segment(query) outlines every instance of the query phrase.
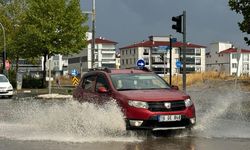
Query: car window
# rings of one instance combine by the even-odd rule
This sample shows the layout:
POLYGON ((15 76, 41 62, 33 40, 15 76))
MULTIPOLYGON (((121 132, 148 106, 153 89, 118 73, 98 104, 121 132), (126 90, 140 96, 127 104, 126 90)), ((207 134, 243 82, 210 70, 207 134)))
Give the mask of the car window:
POLYGON ((106 78, 103 74, 99 74, 97 77, 96 83, 96 87, 95 90, 98 91, 98 88, 101 87, 106 87, 104 88, 109 89, 109 85, 107 79, 106 78))
POLYGON ((4 76, 0 76, 0 82, 8 82, 8 79, 4 76))
POLYGON ((112 76, 111 74, 111 79, 114 86, 117 90, 131 90, 156 89, 163 89, 170 88, 168 84, 160 77, 154 74, 113 74, 112 76))
POLYGON ((94 86, 95 84, 94 85, 95 81, 95 76, 87 76, 89 77, 85 77, 83 83, 82 84, 82 88, 87 91, 93 91, 94 86))

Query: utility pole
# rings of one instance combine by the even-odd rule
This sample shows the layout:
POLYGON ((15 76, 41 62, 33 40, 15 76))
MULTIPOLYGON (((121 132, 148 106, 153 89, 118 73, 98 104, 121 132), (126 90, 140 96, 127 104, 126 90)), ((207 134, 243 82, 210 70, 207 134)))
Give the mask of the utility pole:
POLYGON ((92 0, 92 11, 83 11, 83 13, 87 14, 91 14, 92 18, 92 34, 91 49, 91 68, 94 68, 95 60, 94 56, 95 58, 95 20, 96 16, 95 5, 95 0, 92 0))
POLYGON ((4 27, 0 21, 0 25, 3 31, 3 46, 4 44, 3 51, 3 74, 6 75, 6 68, 5 64, 6 60, 6 42, 5 31, 4 27))
POLYGON ((172 35, 168 36, 170 37, 170 61, 169 59, 170 63, 169 62, 170 65, 170 73, 169 80, 169 84, 172 85, 172 35))
POLYGON ((92 62, 92 68, 94 68, 95 62, 95 18, 96 14, 95 7, 95 0, 92 0, 92 39, 91 48, 92 62))

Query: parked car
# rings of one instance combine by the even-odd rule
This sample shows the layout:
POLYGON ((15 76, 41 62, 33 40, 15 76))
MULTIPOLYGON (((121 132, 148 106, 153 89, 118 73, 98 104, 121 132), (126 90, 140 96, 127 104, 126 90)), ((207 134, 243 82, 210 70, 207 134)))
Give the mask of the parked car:
POLYGON ((143 69, 102 69, 90 71, 84 74, 79 84, 73 92, 73 97, 81 102, 91 102, 100 105, 113 98, 121 108, 124 114, 127 129, 144 129, 156 131, 157 130, 185 129, 190 128, 196 123, 195 107, 189 95, 186 94, 178 90, 177 86, 170 86, 163 78, 145 68, 143 69))
POLYGON ((13 95, 13 88, 11 84, 6 76, 2 74, 0 74, 0 97, 5 97, 5 96, 9 98, 11 98, 13 95))

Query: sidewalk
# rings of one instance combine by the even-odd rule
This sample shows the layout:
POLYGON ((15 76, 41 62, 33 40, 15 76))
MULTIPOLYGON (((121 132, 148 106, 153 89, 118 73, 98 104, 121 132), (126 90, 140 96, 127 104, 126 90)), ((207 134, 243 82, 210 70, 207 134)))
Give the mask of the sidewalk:
POLYGON ((18 98, 33 97, 40 99, 72 99, 72 92, 74 88, 70 87, 66 87, 58 88, 53 87, 51 90, 51 94, 49 94, 49 92, 48 88, 40 89, 24 89, 15 91, 15 92, 14 96, 18 98))

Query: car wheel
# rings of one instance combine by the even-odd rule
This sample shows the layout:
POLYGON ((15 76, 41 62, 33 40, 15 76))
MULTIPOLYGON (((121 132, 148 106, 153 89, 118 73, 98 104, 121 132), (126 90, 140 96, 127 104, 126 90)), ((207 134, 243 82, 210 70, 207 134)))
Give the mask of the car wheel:
POLYGON ((8 98, 12 98, 13 96, 14 95, 9 95, 8 98))

